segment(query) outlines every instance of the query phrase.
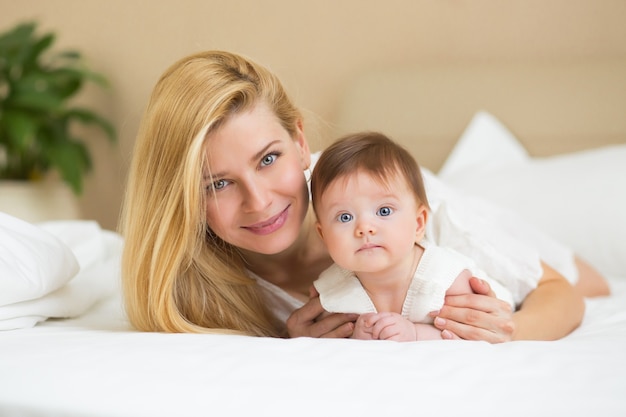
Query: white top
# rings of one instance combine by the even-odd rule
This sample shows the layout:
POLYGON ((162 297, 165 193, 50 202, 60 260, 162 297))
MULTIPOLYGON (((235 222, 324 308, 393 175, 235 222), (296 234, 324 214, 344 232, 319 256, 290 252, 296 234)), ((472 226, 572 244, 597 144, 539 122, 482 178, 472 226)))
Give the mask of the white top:
MULTIPOLYGON (((512 212, 496 206, 484 200, 467 195, 446 185, 428 170, 422 168, 422 174, 431 211, 426 228, 426 237, 438 246, 453 249, 474 261, 478 267, 508 290, 511 294, 515 305, 520 304, 529 292, 535 288, 543 271, 539 260, 543 260, 573 283, 577 281, 577 270, 575 265, 573 252, 524 221, 512 212)), ((252 277, 256 279, 268 298, 269 303, 277 318, 284 322, 293 310, 301 307, 303 303, 276 286, 251 273, 252 277)), ((312 154, 312 165, 319 159, 319 153, 312 154)))
MULTIPOLYGON (((498 298, 508 302, 513 307, 513 302, 510 292, 496 282, 488 278, 483 271, 477 268, 472 260, 448 248, 442 248, 423 241, 424 250, 410 284, 401 312, 402 316, 413 322, 432 323, 432 319, 428 316, 429 312, 440 309, 443 305, 446 292, 463 270, 470 270, 472 276, 487 280, 495 291, 498 298)), ((329 312, 362 314, 367 313, 376 313, 377 309, 371 299, 354 272, 345 269, 336 264, 334 264, 323 272, 314 284, 320 295, 320 301, 325 310, 329 312)))

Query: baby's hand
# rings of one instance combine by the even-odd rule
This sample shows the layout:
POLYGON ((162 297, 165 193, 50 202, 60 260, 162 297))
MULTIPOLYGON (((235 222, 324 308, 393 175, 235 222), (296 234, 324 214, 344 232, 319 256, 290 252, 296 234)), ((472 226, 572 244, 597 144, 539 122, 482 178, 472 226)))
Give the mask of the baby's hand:
POLYGON ((373 340, 372 331, 372 325, 368 324, 371 322, 370 318, 376 316, 376 313, 367 313, 360 315, 355 324, 355 327, 351 338, 357 339, 366 340, 373 340))
POLYGON ((413 341, 417 340, 417 334, 415 325, 407 319, 396 313, 386 312, 381 313, 368 313, 360 316, 356 323, 353 338, 369 340, 374 339, 383 340, 406 341, 413 341))

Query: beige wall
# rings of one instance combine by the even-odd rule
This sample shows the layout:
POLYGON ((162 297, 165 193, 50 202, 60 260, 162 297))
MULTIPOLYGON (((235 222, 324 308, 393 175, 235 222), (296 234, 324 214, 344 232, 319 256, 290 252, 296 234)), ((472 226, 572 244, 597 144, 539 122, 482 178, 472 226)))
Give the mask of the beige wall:
POLYGON ((621 0, 388 0, 384 2, 360 0, 320 0, 307 2, 290 0, 253 1, 249 0, 102 0, 0 0, 0 28, 4 29, 20 20, 37 19, 45 29, 58 31, 59 45, 83 49, 95 69, 107 75, 113 85, 110 94, 92 93, 83 98, 99 108, 113 119, 119 131, 121 142, 114 148, 99 140, 92 148, 96 154, 95 170, 89 177, 81 204, 84 217, 97 220, 106 228, 116 228, 126 170, 140 116, 150 91, 160 73, 179 57, 198 50, 220 48, 246 54, 267 65, 280 75, 296 102, 324 121, 331 123, 343 86, 354 75, 367 68, 400 66, 431 62, 524 61, 581 59, 626 56, 626 2, 621 0))

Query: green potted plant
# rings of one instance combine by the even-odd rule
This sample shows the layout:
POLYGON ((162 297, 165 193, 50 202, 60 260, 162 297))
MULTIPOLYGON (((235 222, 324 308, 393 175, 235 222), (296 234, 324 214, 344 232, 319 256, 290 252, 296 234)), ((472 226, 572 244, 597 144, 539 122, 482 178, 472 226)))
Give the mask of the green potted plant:
POLYGON ((91 158, 86 139, 76 135, 76 124, 92 125, 103 131, 112 142, 116 140, 116 133, 111 123, 103 117, 88 108, 72 105, 71 101, 89 81, 106 88, 107 82, 103 76, 88 69, 80 52, 69 50, 54 53, 49 51, 55 40, 55 34, 51 32, 37 35, 37 23, 30 22, 19 24, 0 35, 0 182, 7 180, 36 181, 55 171, 77 196, 82 193, 84 176, 92 168, 91 158))

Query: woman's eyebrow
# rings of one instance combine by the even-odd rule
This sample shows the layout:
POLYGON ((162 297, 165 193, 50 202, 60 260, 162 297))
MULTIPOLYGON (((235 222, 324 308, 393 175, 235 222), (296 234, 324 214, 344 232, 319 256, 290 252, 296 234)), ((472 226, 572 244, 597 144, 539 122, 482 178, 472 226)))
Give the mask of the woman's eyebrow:
POLYGON ((269 143, 258 152, 252 156, 251 161, 249 162, 254 163, 259 159, 266 154, 268 149, 275 145, 276 143, 280 143, 280 140, 274 140, 269 143))
MULTIPOLYGON (((274 140, 265 146, 251 157, 250 160, 251 163, 255 163, 259 159, 267 153, 268 149, 275 145, 276 143, 280 143, 280 140, 274 140)), ((216 173, 203 175, 203 179, 206 180, 216 178, 220 178, 226 176, 228 172, 218 172, 216 173)))

